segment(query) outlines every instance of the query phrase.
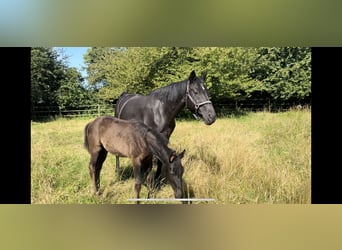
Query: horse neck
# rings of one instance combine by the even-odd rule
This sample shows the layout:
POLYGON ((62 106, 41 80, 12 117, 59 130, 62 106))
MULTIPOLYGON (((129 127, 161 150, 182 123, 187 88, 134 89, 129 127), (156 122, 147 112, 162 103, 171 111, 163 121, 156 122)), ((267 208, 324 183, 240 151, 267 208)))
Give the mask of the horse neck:
POLYGON ((164 87, 157 90, 153 93, 153 91, 151 94, 165 104, 164 107, 168 109, 172 110, 172 117, 174 118, 185 106, 186 88, 187 84, 187 80, 183 80, 185 81, 176 82, 164 87))

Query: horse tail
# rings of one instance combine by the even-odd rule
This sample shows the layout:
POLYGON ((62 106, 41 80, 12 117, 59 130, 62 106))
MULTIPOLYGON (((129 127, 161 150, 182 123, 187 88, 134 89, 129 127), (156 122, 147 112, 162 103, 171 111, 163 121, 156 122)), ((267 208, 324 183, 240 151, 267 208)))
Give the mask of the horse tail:
POLYGON ((84 146, 87 150, 88 152, 89 150, 88 135, 88 128, 90 124, 89 122, 85 127, 84 132, 84 146))

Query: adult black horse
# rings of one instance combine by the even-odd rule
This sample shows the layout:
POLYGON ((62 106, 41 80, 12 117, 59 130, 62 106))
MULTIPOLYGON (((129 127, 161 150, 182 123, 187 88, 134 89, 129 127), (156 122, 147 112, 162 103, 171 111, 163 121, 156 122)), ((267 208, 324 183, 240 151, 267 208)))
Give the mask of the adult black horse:
MULTIPOLYGON (((197 77, 195 71, 193 70, 187 79, 177 82, 172 83, 164 87, 157 89, 146 95, 123 93, 119 98, 115 106, 115 117, 126 120, 133 119, 141 121, 147 125, 163 134, 169 139, 176 125, 175 120, 176 117, 182 109, 187 108, 197 117, 199 117, 203 120, 205 124, 210 125, 214 123, 216 119, 216 114, 212 103, 209 99, 205 83, 206 77, 206 72, 201 77, 197 77)), ((160 177, 162 163, 158 160, 158 167, 155 176, 155 180, 160 177)), ((116 157, 116 171, 119 172, 119 157, 116 157)))

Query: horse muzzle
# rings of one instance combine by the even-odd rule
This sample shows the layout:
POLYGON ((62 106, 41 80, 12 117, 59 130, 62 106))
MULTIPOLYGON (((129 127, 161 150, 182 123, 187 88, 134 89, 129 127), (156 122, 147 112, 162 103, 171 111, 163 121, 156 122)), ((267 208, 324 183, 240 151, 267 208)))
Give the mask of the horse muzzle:
POLYGON ((197 113, 202 119, 206 125, 210 125, 214 123, 216 120, 216 113, 213 106, 211 102, 203 105, 198 108, 197 113))

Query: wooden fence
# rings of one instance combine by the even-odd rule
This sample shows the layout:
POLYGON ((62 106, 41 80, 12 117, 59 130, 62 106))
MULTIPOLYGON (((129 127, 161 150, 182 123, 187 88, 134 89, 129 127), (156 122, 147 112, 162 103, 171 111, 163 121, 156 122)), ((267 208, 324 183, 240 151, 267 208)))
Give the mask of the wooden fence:
MULTIPOLYGON (((215 110, 218 115, 225 115, 230 113, 239 112, 257 111, 280 112, 288 110, 291 108, 295 108, 299 109, 304 108, 309 108, 312 106, 309 104, 304 104, 292 102, 280 101, 275 102, 275 101, 260 100, 256 100, 240 101, 231 101, 223 103, 217 103, 213 102, 215 110)), ((76 109, 62 109, 57 106, 47 106, 35 107, 31 109, 31 120, 48 119, 54 119, 60 117, 70 118, 77 117, 89 117, 104 115, 114 115, 114 108, 113 104, 98 104, 96 105, 89 105, 81 106, 76 109)), ((181 112, 179 116, 184 117, 192 116, 190 112, 185 109, 181 112)))
POLYGON ((300 109, 305 108, 310 108, 312 104, 308 103, 305 103, 285 101, 280 100, 276 101, 267 100, 263 99, 252 99, 254 100, 238 101, 234 101, 222 103, 214 103, 215 110, 218 112, 222 112, 223 113, 227 112, 240 111, 250 111, 254 112, 258 111, 279 112, 286 111, 292 108, 300 109))
POLYGON ((98 104, 94 105, 87 105, 81 106, 75 109, 63 109, 58 106, 47 106, 33 107, 31 110, 31 119, 35 120, 36 119, 56 118, 61 117, 69 118, 78 117, 98 116, 103 115, 114 115, 114 106, 112 105, 101 104, 98 104))

